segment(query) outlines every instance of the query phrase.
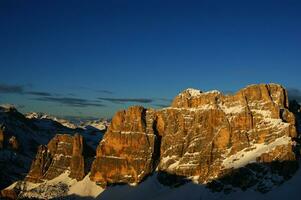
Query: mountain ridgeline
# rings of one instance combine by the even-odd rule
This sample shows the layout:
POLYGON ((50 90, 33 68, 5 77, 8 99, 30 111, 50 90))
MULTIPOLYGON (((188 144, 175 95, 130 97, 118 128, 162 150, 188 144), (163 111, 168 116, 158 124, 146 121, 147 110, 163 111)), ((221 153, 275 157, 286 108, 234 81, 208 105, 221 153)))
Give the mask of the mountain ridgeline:
MULTIPOLYGON (((2 197, 14 199, 19 198, 32 197, 39 198, 42 192, 45 198, 51 198, 67 196, 73 194, 82 196, 97 197, 104 190, 112 185, 121 184, 138 185, 156 173, 160 184, 172 187, 191 182, 195 184, 205 185, 215 192, 229 192, 229 187, 240 188, 244 190, 250 188, 262 193, 268 192, 292 177, 298 168, 299 151, 298 147, 299 141, 298 129, 300 117, 300 107, 296 102, 289 104, 287 92, 282 86, 275 84, 250 85, 233 95, 225 95, 217 91, 202 92, 194 89, 187 89, 176 96, 170 107, 159 109, 147 109, 140 106, 135 106, 116 113, 109 127, 95 150, 89 144, 85 142, 85 138, 78 134, 58 134, 47 144, 39 147, 30 169, 24 180, 18 181, 1 192, 2 197), (77 186, 82 183, 93 185, 94 190, 89 192, 73 191, 77 186), (52 187, 50 193, 49 184, 59 177, 60 182, 68 187, 52 187)), ((0 149, 3 140, 0 131, 0 149)))

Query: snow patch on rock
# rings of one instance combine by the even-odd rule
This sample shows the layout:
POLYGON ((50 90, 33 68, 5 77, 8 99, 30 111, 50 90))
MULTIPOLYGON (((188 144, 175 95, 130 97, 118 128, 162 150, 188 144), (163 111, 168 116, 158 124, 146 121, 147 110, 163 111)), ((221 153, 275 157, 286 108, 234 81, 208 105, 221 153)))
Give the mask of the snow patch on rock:
POLYGON ((278 146, 285 145, 292 143, 292 142, 291 138, 287 136, 282 136, 284 137, 277 138, 275 141, 268 144, 256 144, 251 147, 244 149, 229 157, 226 156, 227 158, 223 160, 222 166, 226 169, 234 168, 238 168, 246 166, 247 164, 256 162, 256 158, 260 157, 262 154, 270 152, 278 146))
MULTIPOLYGON (((40 183, 23 182, 24 185, 22 187, 23 192, 20 196, 23 198, 49 198, 64 197, 70 195, 74 195, 82 197, 87 197, 96 198, 104 189, 89 179, 90 173, 82 180, 78 181, 69 177, 70 171, 67 170, 59 176, 51 180, 45 180, 44 182, 40 183)), ((6 189, 14 188, 18 182, 16 182, 6 189)))

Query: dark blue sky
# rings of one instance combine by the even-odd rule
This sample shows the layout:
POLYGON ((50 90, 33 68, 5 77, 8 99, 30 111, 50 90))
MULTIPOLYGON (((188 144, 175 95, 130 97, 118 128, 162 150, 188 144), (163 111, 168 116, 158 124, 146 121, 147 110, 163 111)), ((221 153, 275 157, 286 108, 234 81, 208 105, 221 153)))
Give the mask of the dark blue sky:
POLYGON ((1 71, 0 88, 0 103, 10 103, 18 105, 21 111, 40 111, 62 116, 109 117, 117 110, 133 104, 138 104, 153 107, 169 104, 169 100, 182 90, 188 87, 198 88, 202 90, 218 89, 224 91, 233 91, 252 83, 274 82, 282 84, 298 93, 301 88, 301 1, 284 0, 220 1, 211 0, 203 1, 151 0, 147 1, 141 0, 134 1, 116 0, 82 1, 68 0, 1 0, 0 5, 0 67, 1 71))

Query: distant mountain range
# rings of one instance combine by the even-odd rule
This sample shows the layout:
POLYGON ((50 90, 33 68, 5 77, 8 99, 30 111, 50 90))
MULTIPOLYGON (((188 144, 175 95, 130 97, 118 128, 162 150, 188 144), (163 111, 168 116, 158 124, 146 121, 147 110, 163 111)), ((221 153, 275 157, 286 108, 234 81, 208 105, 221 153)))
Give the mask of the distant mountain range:
POLYGON ((75 133, 79 133, 84 136, 86 141, 92 148, 96 148, 104 133, 108 124, 106 121, 98 121, 86 122, 85 124, 75 125, 67 120, 59 119, 44 114, 32 113, 24 115, 20 113, 13 106, 0 106, 0 172, 0 188, 2 189, 16 181, 24 178, 29 171, 31 163, 35 156, 39 145, 47 144, 56 134, 69 134, 74 135, 75 133))
POLYGON ((166 199, 272 199, 297 198, 301 181, 299 168, 300 156, 301 108, 296 101, 289 102, 287 91, 279 84, 260 84, 247 86, 233 95, 225 95, 218 91, 203 92, 195 89, 187 89, 176 96, 170 107, 159 109, 147 109, 140 106, 134 106, 116 113, 111 122, 99 120, 77 124, 43 114, 31 113, 24 115, 12 107, 0 107, 0 169, 1 197, 5 199, 99 199, 153 199, 157 200, 166 199))

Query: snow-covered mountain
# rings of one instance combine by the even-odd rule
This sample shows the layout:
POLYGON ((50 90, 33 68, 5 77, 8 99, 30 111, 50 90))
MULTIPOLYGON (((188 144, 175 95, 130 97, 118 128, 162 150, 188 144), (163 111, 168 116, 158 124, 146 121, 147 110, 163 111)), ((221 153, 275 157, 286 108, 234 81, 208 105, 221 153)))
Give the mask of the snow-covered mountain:
POLYGON ((56 134, 65 133, 72 134, 79 133, 85 137, 88 145, 95 149, 102 137, 104 132, 95 128, 94 130, 86 129, 80 127, 68 121, 69 120, 59 119, 45 114, 33 113, 24 115, 17 111, 17 110, 14 106, 6 105, 1 105, 0 108, 0 182, 0 189, 2 189, 15 181, 23 179, 28 172, 30 168, 31 163, 35 156, 39 145, 46 145, 56 134))
POLYGON ((25 116, 26 118, 31 119, 35 119, 40 120, 44 119, 46 120, 53 121, 57 122, 66 127, 73 129, 78 128, 79 127, 75 124, 65 119, 58 118, 53 116, 48 115, 44 113, 43 113, 29 112, 31 113, 26 113, 25 116))
POLYGON ((45 123, 44 126, 49 128, 50 126, 50 129, 53 124, 50 123, 56 122, 59 123, 65 127, 72 129, 76 129, 77 128, 86 130, 92 132, 103 131, 101 132, 105 131, 110 124, 111 123, 107 120, 103 119, 94 120, 90 120, 78 121, 77 123, 71 122, 72 121, 66 119, 60 118, 43 113, 29 112, 31 113, 26 113, 25 116, 27 119, 36 120, 40 123, 41 123, 41 121, 45 123))
POLYGON ((58 133, 62 133, 64 131, 58 131, 62 125, 64 128, 72 129, 74 133, 75 132, 81 133, 85 138, 87 143, 95 149, 96 149, 97 146, 103 135, 110 123, 106 120, 102 119, 96 120, 90 120, 80 121, 76 123, 74 123, 69 120, 56 117, 44 113, 40 113, 33 112, 25 114, 26 118, 29 119, 35 124, 39 127, 44 129, 45 131, 49 131, 58 133))
POLYGON ((95 130, 105 131, 110 124, 107 120, 101 119, 97 120, 94 120, 82 122, 79 125, 79 127, 86 129, 95 130))

